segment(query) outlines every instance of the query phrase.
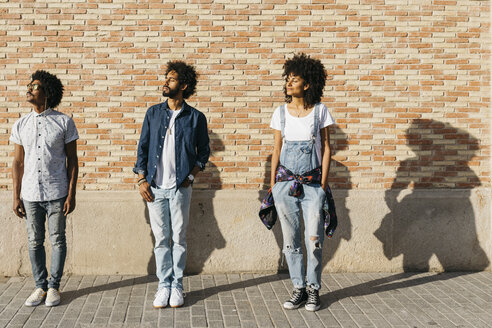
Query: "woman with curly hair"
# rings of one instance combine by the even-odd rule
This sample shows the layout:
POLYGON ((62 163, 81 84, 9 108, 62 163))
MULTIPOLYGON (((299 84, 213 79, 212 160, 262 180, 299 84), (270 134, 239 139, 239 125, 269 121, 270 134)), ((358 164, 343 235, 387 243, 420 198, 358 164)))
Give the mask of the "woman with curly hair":
POLYGON ((304 303, 307 311, 317 311, 320 307, 319 290, 321 286, 322 256, 322 248, 325 224, 323 210, 327 196, 325 192, 330 164, 331 151, 328 126, 335 123, 326 106, 320 103, 327 76, 322 62, 300 53, 285 62, 283 76, 286 80, 284 90, 286 103, 275 109, 270 125, 274 130, 274 147, 271 164, 272 170, 271 179, 272 193, 278 218, 281 224, 283 237, 283 252, 287 261, 290 277, 294 286, 292 297, 282 305, 287 309, 296 309, 304 303), (305 242, 307 254, 307 273, 305 269, 301 243, 301 230, 300 217, 301 209, 305 228, 305 242))

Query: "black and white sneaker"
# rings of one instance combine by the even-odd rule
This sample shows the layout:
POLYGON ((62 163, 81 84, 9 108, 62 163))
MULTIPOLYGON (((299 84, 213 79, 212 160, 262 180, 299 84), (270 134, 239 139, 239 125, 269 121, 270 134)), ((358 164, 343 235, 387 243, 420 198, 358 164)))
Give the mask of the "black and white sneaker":
POLYGON ((307 301, 305 305, 305 310, 313 312, 319 310, 321 306, 320 298, 319 297, 319 290, 313 289, 311 288, 307 288, 307 301))
POLYGON ((301 289, 294 288, 291 298, 282 305, 286 309, 296 309, 302 305, 308 299, 308 295, 305 288, 301 288, 301 289))

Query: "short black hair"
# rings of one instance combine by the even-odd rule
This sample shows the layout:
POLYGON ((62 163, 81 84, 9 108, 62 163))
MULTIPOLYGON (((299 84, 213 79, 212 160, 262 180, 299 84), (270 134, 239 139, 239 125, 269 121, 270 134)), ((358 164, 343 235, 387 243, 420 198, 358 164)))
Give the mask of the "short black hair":
POLYGON ((47 106, 50 108, 56 108, 62 100, 64 88, 61 81, 57 77, 57 76, 46 71, 42 70, 37 70, 31 77, 31 81, 38 80, 42 83, 42 89, 44 93, 47 98, 47 106))
POLYGON ((189 65, 182 61, 176 60, 178 61, 169 61, 167 64, 167 68, 165 74, 167 75, 169 72, 174 71, 178 74, 178 78, 179 84, 186 84, 187 88, 183 92, 183 98, 186 99, 195 93, 197 83, 197 79, 198 75, 195 69, 192 65, 189 65))
MULTIPOLYGON (((304 97, 304 101, 306 105, 311 106, 320 102, 323 95, 323 91, 326 82, 327 74, 323 65, 320 60, 312 58, 304 53, 294 55, 292 59, 287 59, 283 66, 284 71, 282 75, 285 79, 291 74, 301 77, 309 87, 305 92, 304 97)), ((284 89, 285 101, 289 104, 292 100, 292 96, 288 96, 285 84, 284 89)))

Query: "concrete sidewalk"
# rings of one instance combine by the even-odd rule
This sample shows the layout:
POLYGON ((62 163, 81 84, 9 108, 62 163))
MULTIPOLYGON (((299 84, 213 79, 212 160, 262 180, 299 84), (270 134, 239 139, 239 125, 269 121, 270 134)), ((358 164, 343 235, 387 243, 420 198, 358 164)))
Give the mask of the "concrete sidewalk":
POLYGON ((314 314, 301 309, 288 311, 283 309, 282 304, 289 296, 291 284, 286 274, 225 274, 189 276, 185 278, 185 287, 187 294, 184 307, 177 309, 168 308, 157 310, 151 307, 157 284, 155 276, 132 277, 128 276, 73 276, 64 278, 62 286, 62 304, 53 308, 46 308, 43 304, 33 309, 22 305, 33 289, 32 278, 0 278, 0 328, 7 327, 85 327, 89 328, 110 327, 318 327, 492 327, 492 272, 440 274, 428 273, 413 274, 409 273, 370 273, 324 274, 321 294, 322 309, 314 314))

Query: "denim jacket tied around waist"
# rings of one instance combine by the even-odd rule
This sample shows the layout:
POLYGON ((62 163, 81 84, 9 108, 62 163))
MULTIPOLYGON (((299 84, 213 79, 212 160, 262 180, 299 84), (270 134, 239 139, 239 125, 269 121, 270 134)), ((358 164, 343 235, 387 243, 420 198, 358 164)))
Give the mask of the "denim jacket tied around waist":
MULTIPOLYGON (((303 191, 303 184, 321 184, 321 166, 301 175, 296 175, 280 164, 276 172, 275 183, 286 181, 295 181, 289 190, 289 195, 293 197, 298 197, 302 195, 303 191)), ((332 238, 338 224, 338 220, 333 196, 330 188, 328 184, 324 190, 326 196, 322 207, 325 232, 328 238, 332 238)), ((272 189, 271 187, 260 205, 259 217, 263 224, 270 230, 277 221, 277 213, 275 207, 272 189)))

